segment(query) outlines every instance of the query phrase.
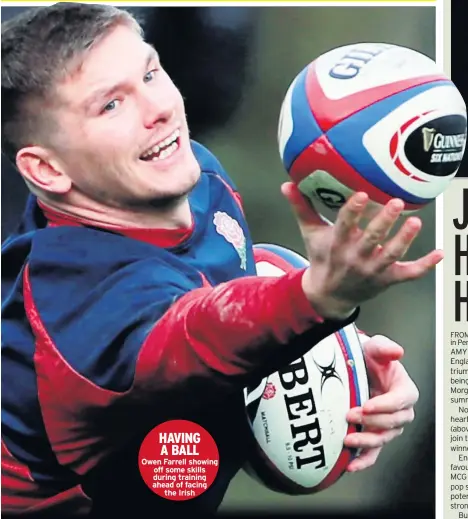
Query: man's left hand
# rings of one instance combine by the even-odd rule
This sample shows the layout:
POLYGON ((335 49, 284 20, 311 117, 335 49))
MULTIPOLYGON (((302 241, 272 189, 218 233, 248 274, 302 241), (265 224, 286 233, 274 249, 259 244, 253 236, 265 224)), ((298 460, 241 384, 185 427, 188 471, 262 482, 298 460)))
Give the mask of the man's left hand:
POLYGON ((361 407, 355 407, 348 412, 347 419, 349 423, 363 425, 363 431, 347 435, 344 442, 347 447, 362 449, 361 454, 348 465, 347 470, 351 472, 363 470, 374 465, 384 445, 402 434, 404 425, 414 421, 414 407, 419 397, 418 389, 400 362, 404 352, 403 348, 389 338, 379 335, 369 338, 363 334, 361 338, 368 372, 370 387, 370 399, 361 407))

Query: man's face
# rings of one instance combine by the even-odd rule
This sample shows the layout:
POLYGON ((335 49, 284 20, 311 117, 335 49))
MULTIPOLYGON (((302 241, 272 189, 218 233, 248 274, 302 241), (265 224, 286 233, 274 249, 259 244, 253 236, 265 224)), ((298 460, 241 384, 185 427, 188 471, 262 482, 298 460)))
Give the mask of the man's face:
POLYGON ((59 106, 55 112, 60 131, 54 139, 53 146, 66 173, 71 179, 75 188, 87 197, 117 207, 143 206, 176 199, 190 191, 196 183, 200 174, 199 166, 191 150, 183 100, 181 94, 161 66, 156 52, 128 27, 118 26, 90 50, 79 69, 58 85, 57 91, 59 106))

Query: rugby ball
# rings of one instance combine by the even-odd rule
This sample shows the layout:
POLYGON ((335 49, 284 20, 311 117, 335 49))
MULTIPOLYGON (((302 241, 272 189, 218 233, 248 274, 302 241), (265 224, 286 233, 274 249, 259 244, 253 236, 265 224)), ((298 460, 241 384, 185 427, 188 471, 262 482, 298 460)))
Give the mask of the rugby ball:
MULTIPOLYGON (((346 421, 346 415, 349 409, 363 404, 369 397, 368 378, 358 330, 354 324, 350 324, 312 347, 305 355, 264 379, 254 386, 245 388, 244 393, 247 416, 252 435, 248 461, 244 469, 250 476, 272 490, 282 493, 294 495, 315 493, 331 486, 345 473, 347 466, 358 452, 344 447, 343 442, 346 435, 360 429, 346 421)), ((255 245, 254 250, 258 276, 281 276, 292 269, 306 266, 308 262, 293 251, 274 245, 255 245)))
POLYGON ((393 44, 368 42, 347 45, 329 50, 305 66, 291 82, 282 102, 278 126, 278 145, 282 164, 299 189, 319 207, 337 211, 355 191, 364 191, 370 196, 369 215, 374 214, 392 198, 400 198, 405 202, 406 214, 417 211, 432 201, 444 191, 457 173, 465 152, 467 133, 467 118, 465 102, 456 86, 431 58, 412 49, 393 44))

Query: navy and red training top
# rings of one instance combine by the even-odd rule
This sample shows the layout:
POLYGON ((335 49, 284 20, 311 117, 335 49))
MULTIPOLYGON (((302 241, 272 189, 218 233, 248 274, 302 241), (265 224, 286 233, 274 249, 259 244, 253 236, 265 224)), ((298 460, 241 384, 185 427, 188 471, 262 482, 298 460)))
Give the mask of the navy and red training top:
POLYGON ((215 157, 199 143, 191 142, 203 174, 190 196, 193 226, 179 231, 99 228, 58 214, 30 197, 18 230, 2 245, 2 514, 43 512, 45 517, 106 516, 110 514, 165 514, 174 509, 212 513, 219 507, 229 483, 246 459, 247 432, 242 389, 297 358, 323 338, 354 320, 356 313, 345 321, 325 321, 312 310, 301 289, 301 270, 295 270, 280 278, 256 278, 254 250, 237 189, 215 157), (174 417, 198 421, 215 437, 221 457, 216 483, 199 498, 183 502, 163 500, 148 489, 138 473, 137 453, 143 437, 157 424, 174 417))

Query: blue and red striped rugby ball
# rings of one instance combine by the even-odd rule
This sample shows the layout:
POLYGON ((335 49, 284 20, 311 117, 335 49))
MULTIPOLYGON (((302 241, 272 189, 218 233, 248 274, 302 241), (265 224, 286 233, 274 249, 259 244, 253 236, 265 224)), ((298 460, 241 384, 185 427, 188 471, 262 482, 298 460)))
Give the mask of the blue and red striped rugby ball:
POLYGON ((324 207, 337 211, 354 191, 366 191, 371 201, 370 207, 374 212, 392 198, 401 198, 405 203, 406 213, 417 211, 433 200, 444 191, 457 172, 465 151, 467 131, 466 105, 458 89, 432 59, 414 50, 396 45, 381 43, 358 43, 333 49, 323 54, 306 66, 292 81, 282 103, 278 127, 279 152, 284 168, 306 196, 324 207))

